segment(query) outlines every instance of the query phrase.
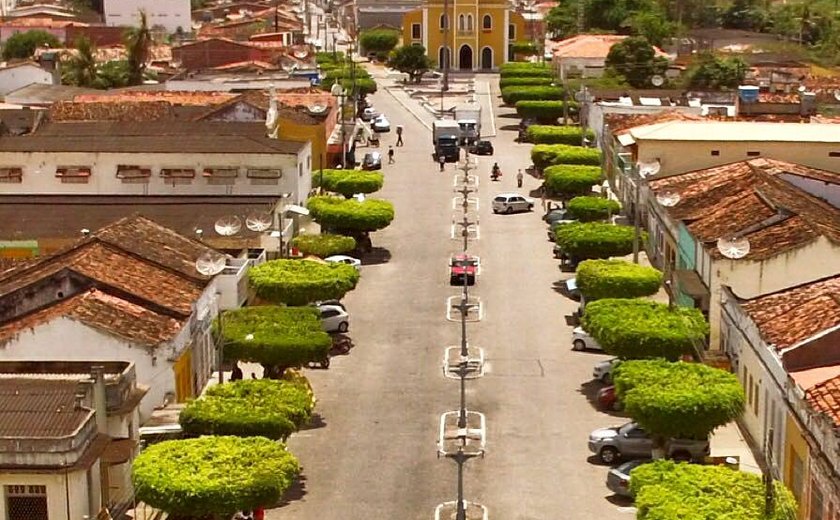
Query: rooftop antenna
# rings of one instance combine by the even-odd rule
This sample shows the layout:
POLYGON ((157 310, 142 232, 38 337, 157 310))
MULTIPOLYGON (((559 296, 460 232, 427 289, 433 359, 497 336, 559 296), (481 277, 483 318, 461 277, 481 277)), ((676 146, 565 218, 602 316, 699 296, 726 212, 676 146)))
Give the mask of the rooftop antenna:
POLYGON ((717 242, 717 247, 720 253, 725 257, 731 259, 739 259, 745 257, 750 251, 750 243, 747 238, 736 235, 729 237, 720 237, 717 242))
POLYGON ((240 231, 242 223, 240 218, 236 215, 222 216, 215 222, 214 227, 216 233, 222 236, 232 236, 240 231))
POLYGON ((673 207, 677 205, 681 200, 681 196, 675 191, 668 189, 660 191, 656 195, 656 199, 659 204, 665 207, 673 207))
POLYGON ((213 276, 223 271, 226 265, 226 259, 224 255, 213 250, 209 250, 199 256, 195 263, 196 270, 201 274, 207 276, 213 276))
POLYGON ((657 159, 652 162, 641 162, 637 163, 638 170, 641 177, 646 177, 650 176, 655 175, 659 172, 661 168, 661 164, 658 159, 657 159))
POLYGON ((267 230, 271 227, 273 219, 271 214, 267 212, 252 212, 247 215, 245 223, 246 228, 255 232, 262 232, 267 230))

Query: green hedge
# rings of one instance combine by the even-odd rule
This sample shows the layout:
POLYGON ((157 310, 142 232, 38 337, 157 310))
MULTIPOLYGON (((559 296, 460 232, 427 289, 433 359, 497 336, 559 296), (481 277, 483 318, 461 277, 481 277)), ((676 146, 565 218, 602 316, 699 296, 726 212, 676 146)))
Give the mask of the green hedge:
POLYGON ((501 65, 500 70, 500 78, 519 77, 546 77, 550 78, 554 76, 552 69, 544 64, 538 64, 527 62, 512 62, 501 65))
MULTIPOLYGON (((252 306, 226 311, 222 316, 221 332, 224 343, 224 356, 226 360, 238 360, 285 367, 301 366, 309 362, 322 359, 326 356, 331 344, 331 336, 322 330, 319 310, 311 307, 285 307, 267 305, 263 306, 252 306)), ((216 335, 220 332, 218 328, 214 328, 216 335)))
POLYGON ((550 86, 553 81, 553 79, 549 77, 508 77, 500 79, 500 88, 503 88, 513 86, 550 86))
POLYGON ((564 198, 569 198, 578 195, 584 195, 592 193, 592 187, 601 182, 602 174, 600 166, 577 165, 562 164, 547 167, 544 171, 544 183, 546 188, 552 194, 564 198))
POLYGON ((501 89, 503 102, 508 105, 515 105, 517 102, 525 100, 561 100, 563 97, 563 90, 557 87, 549 86, 512 86, 501 89))
POLYGON ((538 144, 533 147, 531 151, 531 157, 532 161, 537 168, 543 169, 553 165, 582 165, 601 166, 601 155, 598 149, 558 144, 553 145, 545 144, 538 144))
POLYGON ((366 52, 378 52, 382 51, 387 52, 393 49, 398 44, 400 36, 399 30, 395 29, 369 29, 361 32, 359 39, 362 48, 366 52))
POLYGON ((287 451, 283 444, 263 437, 205 436, 193 439, 164 441, 147 447, 141 451, 132 463, 132 479, 136 499, 165 512, 190 518, 229 518, 236 512, 275 505, 300 474, 300 468, 297 459, 287 451))
POLYGON ((765 515, 765 486, 760 475, 735 470, 719 465, 713 466, 679 463, 666 460, 657 460, 637 467, 631 471, 630 488, 634 495, 638 520, 707 520, 711 519, 732 520, 791 520, 796 518, 798 509, 794 497, 788 488, 780 481, 773 481, 773 512, 769 515, 765 515))
POLYGON ((358 193, 370 194, 378 191, 382 188, 384 181, 384 177, 381 172, 345 169, 324 169, 322 170, 313 170, 312 175, 313 187, 321 187, 325 190, 332 192, 338 193, 348 198, 358 193))
POLYGON ((352 251, 356 246, 356 241, 353 237, 331 234, 305 234, 297 236, 291 240, 291 246, 296 248, 304 255, 314 255, 323 258, 352 251))
POLYGON ((717 428, 726 424, 738 417, 743 412, 745 401, 744 392, 736 375, 730 372, 699 363, 671 362, 661 359, 651 360, 634 360, 622 362, 615 369, 612 376, 617 395, 623 404, 625 411, 647 431, 656 436, 667 438, 705 439, 717 428))
POLYGON ((331 230, 369 232, 387 227, 394 218, 394 208, 392 203, 381 199, 367 198, 361 202, 354 198, 348 199, 339 197, 317 196, 309 199, 307 205, 315 221, 322 226, 331 230))
POLYGON ((662 283, 663 277, 662 273, 653 267, 644 266, 623 260, 617 259, 594 259, 581 262, 577 268, 576 273, 577 286, 589 301, 604 298, 632 298, 650 296, 657 293, 662 283))
POLYGON ((578 107, 577 103, 573 102, 530 100, 519 101, 515 104, 518 115, 523 118, 533 119, 540 123, 549 124, 555 124, 559 118, 564 117, 564 106, 568 104, 568 116, 573 116, 577 113, 578 107))
POLYGON ((624 359, 662 358, 674 360, 685 354, 691 354, 694 350, 694 346, 703 342, 708 330, 708 325, 699 309, 680 307, 669 309, 668 305, 644 299, 619 299, 610 298, 593 301, 587 305, 585 314, 582 319, 582 325, 608 353, 624 359))
POLYGON ((594 132, 590 130, 585 130, 579 126, 531 125, 527 131, 527 140, 536 144, 564 144, 578 146, 582 146, 584 136, 590 140, 594 140, 594 132))
MULTIPOLYGON (((575 261, 606 258, 626 255, 633 251, 634 229, 629 226, 619 226, 607 223, 594 222, 584 223, 575 222, 566 224, 560 223, 554 225, 555 241, 560 248, 575 261)), ((641 239, 643 241, 645 236, 643 232, 641 239)))
POLYGON ((511 48, 515 55, 516 54, 531 56, 539 53, 539 50, 535 42, 531 41, 516 41, 511 43, 511 48))
POLYGON ((582 222, 590 222, 604 220, 615 214, 620 210, 620 206, 618 202, 598 196, 582 196, 571 199, 567 205, 568 212, 571 217, 582 222))
POLYGON ((278 440, 285 440, 310 420, 314 405, 314 400, 308 386, 280 380, 262 379, 246 379, 209 387, 203 396, 189 402, 179 415, 179 422, 184 432, 189 436, 212 435, 260 436, 278 440))
POLYGON ((342 65, 346 59, 344 52, 340 51, 334 52, 329 52, 323 51, 315 53, 315 60, 318 65, 341 63, 342 65))
POLYGON ((359 272, 351 265, 324 262, 305 259, 301 260, 279 259, 266 262, 251 268, 248 273, 250 284, 257 296, 271 303, 298 306, 321 300, 342 298, 346 292, 354 289, 359 279, 359 272))

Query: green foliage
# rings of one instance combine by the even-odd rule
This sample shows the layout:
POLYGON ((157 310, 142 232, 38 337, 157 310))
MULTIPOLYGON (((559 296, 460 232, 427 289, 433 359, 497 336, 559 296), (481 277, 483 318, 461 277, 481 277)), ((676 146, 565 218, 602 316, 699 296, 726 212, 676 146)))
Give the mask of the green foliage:
POLYGON ((353 237, 331 234, 301 234, 292 239, 291 246, 297 248, 303 255, 314 255, 323 258, 352 251, 356 246, 356 241, 353 237))
POLYGON ((196 439, 164 441, 145 448, 133 461, 132 478, 137 500, 173 515, 181 515, 193 518, 217 515, 213 518, 230 517, 237 511, 275 505, 301 472, 298 461, 282 444, 263 437, 204 436, 196 439))
POLYGON ((613 379, 617 395, 629 415, 652 435, 667 438, 705 439, 718 427, 726 424, 738 417, 744 409, 745 396, 737 376, 727 371, 698 363, 672 362, 661 359, 648 360, 632 360, 621 363, 614 369, 613 379))
MULTIPOLYGON (((284 307, 268 305, 264 306, 253 306, 230 310, 223 314, 221 332, 224 343, 224 357, 228 360, 237 360, 286 367, 301 366, 308 362, 322 359, 327 353, 331 345, 331 337, 322 330, 319 311, 311 307, 284 307)), ((310 264, 324 265, 319 262, 289 260, 285 262, 305 262, 310 264)), ((297 298, 296 302, 310 297, 307 293, 297 298)), ((293 282, 283 280, 284 284, 293 285, 293 282)), ((288 291, 281 294, 288 298, 288 291)), ((221 331, 215 330, 216 335, 221 331)))
POLYGON ((409 75, 411 81, 419 82, 424 74, 432 68, 433 64, 431 60, 427 55, 426 50, 423 46, 414 45, 400 47, 394 50, 390 55, 388 61, 388 65, 392 68, 409 75))
POLYGON ((512 51, 516 54, 522 55, 529 56, 535 55, 539 53, 539 49, 535 42, 529 41, 516 41, 511 44, 512 51))
POLYGON ((97 78, 92 86, 96 88, 105 89, 119 88, 128 86, 129 68, 128 60, 113 60, 104 63, 98 66, 97 74, 97 78))
POLYGON ((349 199, 329 196, 309 197, 307 205, 314 219, 323 227, 333 230, 364 232, 368 232, 386 228, 394 218, 394 208, 392 203, 381 199, 367 198, 361 202, 354 198, 349 199))
POLYGON ((592 191, 592 187, 600 182, 602 178, 602 174, 600 166, 581 165, 572 165, 562 164, 547 167, 544 172, 544 183, 546 188, 553 195, 563 198, 568 198, 573 196, 590 194, 592 191))
POLYGON ((324 72, 324 77, 320 85, 321 89, 329 91, 334 83, 339 82, 346 91, 352 95, 358 94, 364 96, 370 94, 375 93, 377 89, 377 85, 368 72, 364 68, 345 64, 337 67, 321 67, 324 72), (355 74, 355 84, 353 80, 355 74))
POLYGON ((353 81, 350 79, 345 79, 341 81, 343 88, 350 92, 354 92, 361 96, 366 96, 377 92, 377 84, 375 80, 371 78, 361 78, 355 80, 355 87, 353 81))
POLYGON ((574 219, 584 222, 588 222, 604 220, 615 214, 619 211, 620 207, 618 202, 598 196, 580 196, 574 198, 569 201, 567 208, 569 215, 574 219))
POLYGON ((629 19, 629 24, 634 35, 643 37, 654 46, 662 46, 666 39, 676 35, 678 24, 669 21, 660 7, 656 6, 650 10, 637 11, 629 19))
POLYGON ((632 227, 597 222, 581 223, 558 223, 553 226, 556 244, 575 261, 628 255, 632 251, 633 245, 634 231, 632 227))
POLYGON ((723 26, 727 28, 754 31, 762 31, 766 29, 770 23, 770 13, 760 4, 755 0, 734 0, 727 10, 724 13, 722 19, 723 26))
POLYGON ((552 69, 544 64, 538 64, 527 62, 509 62, 500 66, 500 78, 523 77, 546 77, 550 78, 554 76, 552 69))
POLYGON ((82 87, 95 87, 98 80, 98 71, 95 56, 96 49, 91 40, 85 37, 80 37, 75 41, 76 53, 62 64, 62 82, 65 84, 82 87))
POLYGON ((690 88, 709 89, 735 88, 743 83, 748 66, 740 57, 720 58, 708 53, 699 56, 686 75, 687 83, 690 88))
POLYGON ((362 48, 367 52, 376 52, 380 51, 389 52, 399 43, 399 31, 392 29, 369 29, 361 32, 359 39, 362 48))
POLYGON ((662 358, 673 360, 694 351, 694 345, 701 343, 709 330, 701 311, 693 308, 677 307, 670 309, 668 305, 642 299, 601 299, 587 305, 585 314, 582 319, 582 327, 596 339, 606 352, 624 359, 662 358))
POLYGON ((558 144, 554 145, 544 144, 538 144, 533 147, 531 151, 531 157, 532 161, 537 168, 545 169, 549 166, 556 165, 582 165, 599 166, 601 163, 601 155, 598 149, 558 144))
POLYGON ((42 30, 31 30, 14 34, 7 39, 3 46, 3 51, 2 55, 4 60, 19 59, 25 59, 33 56, 36 49, 40 47, 48 47, 54 49, 58 49, 63 46, 56 37, 50 33, 42 30))
POLYGON ((524 100, 515 103, 517 113, 520 117, 533 119, 541 123, 550 124, 555 124, 559 118, 564 116, 564 106, 568 104, 568 115, 576 115, 578 108, 577 102, 569 101, 554 101, 524 100))
POLYGON ((574 146, 578 146, 582 145, 584 134, 590 141, 594 139, 594 132, 590 130, 585 130, 579 126, 531 125, 527 131, 527 140, 536 144, 565 144, 574 146))
POLYGON ((149 61, 152 42, 151 32, 147 24, 147 16, 144 10, 139 10, 140 22, 138 26, 127 29, 124 35, 123 42, 126 50, 127 58, 127 81, 128 85, 139 85, 143 83, 146 66, 149 61))
POLYGON ((336 263, 325 263, 320 261, 279 259, 266 262, 250 269, 248 273, 251 286, 259 297, 274 304, 303 305, 320 300, 339 299, 347 292, 354 289, 359 279, 359 273, 353 266, 336 263))
POLYGON ((326 52, 322 51, 315 54, 315 58, 316 64, 320 65, 329 64, 337 64, 335 63, 343 64, 346 60, 346 56, 342 51, 332 52, 326 52))
POLYGON ((321 187, 328 191, 338 193, 348 198, 358 193, 368 194, 378 191, 383 187, 384 177, 381 172, 357 170, 331 169, 324 169, 313 173, 313 181, 314 187, 321 187))
POLYGON ((180 414, 179 421, 184 432, 189 436, 214 435, 259 436, 277 440, 284 440, 309 421, 314 405, 314 401, 309 385, 279 380, 263 379, 251 379, 231 382, 210 387, 202 397, 189 402, 180 414))
POLYGON ((626 39, 612 46, 604 64, 616 73, 624 77, 629 84, 637 88, 651 88, 651 78, 655 75, 664 75, 668 67, 668 62, 666 58, 656 56, 655 50, 645 37, 635 36, 626 39))
POLYGON ((635 496, 638 520, 791 520, 796 518, 797 506, 792 493, 779 481, 773 481, 774 499, 774 510, 769 516, 765 514, 765 488, 760 476, 720 466, 707 466, 674 462, 667 460, 659 460, 636 467, 631 473, 630 487, 635 496))
POLYGON ((560 100, 564 98, 564 93, 562 89, 558 87, 548 86, 510 86, 502 89, 501 94, 504 103, 508 105, 515 105, 518 101, 529 100, 560 100))
POLYGON ((657 293, 662 283, 663 276, 661 272, 654 268, 641 265, 618 259, 598 259, 582 261, 578 266, 576 272, 576 283, 581 292, 589 301, 606 298, 634 298, 648 296, 657 293))
POLYGON ((511 86, 549 86, 553 81, 553 79, 549 77, 514 77, 501 78, 499 84, 500 88, 503 88, 511 86))
POLYGON ((566 39, 578 33, 578 3, 582 0, 570 0, 562 2, 551 8, 545 16, 544 20, 547 32, 556 38, 566 39))

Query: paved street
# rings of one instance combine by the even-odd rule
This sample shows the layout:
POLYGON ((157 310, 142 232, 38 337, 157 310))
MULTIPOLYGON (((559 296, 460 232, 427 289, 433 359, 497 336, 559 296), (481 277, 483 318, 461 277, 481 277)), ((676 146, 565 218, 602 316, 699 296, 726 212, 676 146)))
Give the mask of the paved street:
MULTIPOLYGON (((385 166, 386 183, 381 195, 395 202, 397 216, 392 226, 372 236, 384 261, 363 266, 361 285, 344 299, 352 315, 351 334, 357 346, 349 356, 334 359, 329 371, 308 371, 319 400, 317 410, 325 425, 293 435, 289 446, 302 462, 305 481, 302 492, 285 506, 269 512, 269 519, 430 519, 437 503, 456 499, 456 466, 450 461, 437 459, 435 444, 440 413, 458 408, 458 382, 443 378, 441 368, 444 346, 458 344, 460 325, 444 320, 446 297, 460 293, 447 285, 447 258, 460 244, 449 238, 454 168, 450 163, 444 175, 431 160, 430 132, 382 89, 372 99, 377 108, 387 114, 393 126, 404 124, 406 147, 396 149, 396 164, 385 166)), ((500 129, 517 121, 497 115, 496 156, 479 159, 481 238, 470 251, 482 257, 483 270, 474 291, 486 305, 485 320, 467 327, 471 343, 485 348, 489 362, 489 375, 468 385, 468 408, 486 413, 489 425, 487 458, 468 462, 465 484, 466 496, 488 506, 491 518, 515 520, 633 518, 606 499, 605 468, 587 462, 586 437, 593 428, 624 422, 595 410, 584 395, 594 362, 606 356, 572 352, 569 343, 570 329, 564 318, 576 305, 554 290, 560 274, 537 209, 532 214, 493 215, 489 205, 493 193, 515 189, 515 170, 527 166, 530 146, 513 143, 514 132, 500 129), (497 160, 505 175, 500 183, 489 182, 491 161, 497 160)), ((392 133, 382 137, 383 150, 397 137, 392 133)), ((539 182, 526 176, 526 188, 535 189, 539 182)))

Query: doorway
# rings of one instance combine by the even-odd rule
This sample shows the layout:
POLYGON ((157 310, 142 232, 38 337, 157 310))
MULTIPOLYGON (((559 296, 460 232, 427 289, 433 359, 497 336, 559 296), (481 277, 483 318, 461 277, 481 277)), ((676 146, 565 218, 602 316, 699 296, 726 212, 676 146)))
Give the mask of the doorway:
POLYGON ((481 54, 481 68, 484 70, 489 70, 493 68, 493 52, 492 48, 488 47, 483 47, 481 54))
POLYGON ((459 69, 464 70, 473 70, 473 52, 470 46, 465 44, 460 48, 459 55, 459 69))

